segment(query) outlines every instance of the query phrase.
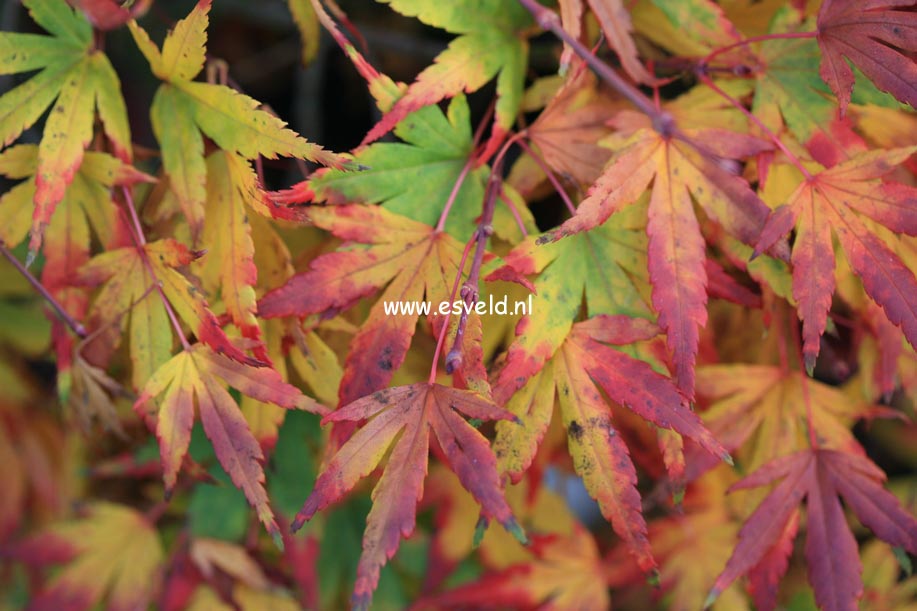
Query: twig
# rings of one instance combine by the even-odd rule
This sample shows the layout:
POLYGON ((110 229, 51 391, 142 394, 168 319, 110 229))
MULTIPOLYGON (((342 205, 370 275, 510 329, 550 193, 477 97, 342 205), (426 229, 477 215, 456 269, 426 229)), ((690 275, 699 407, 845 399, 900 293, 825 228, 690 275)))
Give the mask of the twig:
POLYGON ((44 299, 52 308, 58 316, 71 330, 76 335, 81 338, 85 338, 87 334, 85 327, 68 313, 66 311, 60 303, 32 274, 13 254, 2 240, 0 240, 0 251, 29 283, 44 299))
POLYGON ((618 74, 614 69, 591 53, 590 50, 563 28, 560 18, 556 13, 538 4, 537 0, 518 0, 533 16, 540 27, 553 33, 560 39, 571 47, 577 55, 583 59, 597 75, 651 119, 654 129, 663 136, 673 136, 675 125, 674 120, 670 114, 657 108, 650 99, 618 74))

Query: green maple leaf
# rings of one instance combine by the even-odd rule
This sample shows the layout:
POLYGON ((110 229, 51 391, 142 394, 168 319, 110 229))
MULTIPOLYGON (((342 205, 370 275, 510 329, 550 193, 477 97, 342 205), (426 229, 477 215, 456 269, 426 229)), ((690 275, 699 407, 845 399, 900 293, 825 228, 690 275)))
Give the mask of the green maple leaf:
POLYGON ((419 19, 423 23, 458 35, 443 52, 434 59, 434 63, 421 72, 406 92, 367 135, 364 142, 372 142, 390 130, 411 112, 462 92, 474 92, 496 76, 497 99, 493 143, 512 126, 521 102, 528 51, 524 30, 532 25, 531 17, 521 5, 503 0, 455 0, 448 2, 436 0, 382 0, 399 13, 419 19))
MULTIPOLYGON (((395 127, 394 133, 405 142, 399 143, 375 143, 356 154, 355 160, 368 169, 357 173, 332 169, 320 171, 308 184, 308 198, 338 204, 356 201, 367 203, 381 203, 387 210, 435 227, 455 185, 462 179, 444 229, 458 239, 465 241, 476 226, 476 219, 480 215, 489 168, 485 166, 469 169, 465 178, 461 177, 474 152, 468 104, 463 95, 457 95, 450 103, 446 115, 436 106, 428 106, 410 114, 395 127)), ((506 206, 499 205, 495 211, 494 225, 498 234, 505 235, 514 230, 516 223, 506 206)), ((523 203, 515 207, 527 222, 531 216, 523 203)), ((534 229, 534 224, 528 222, 528 229, 534 229)))

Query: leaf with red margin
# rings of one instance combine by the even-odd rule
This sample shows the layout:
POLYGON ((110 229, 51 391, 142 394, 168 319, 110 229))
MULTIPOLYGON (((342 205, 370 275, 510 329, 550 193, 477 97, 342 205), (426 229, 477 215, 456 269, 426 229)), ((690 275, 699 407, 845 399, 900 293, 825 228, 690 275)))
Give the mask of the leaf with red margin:
POLYGON ((504 257, 506 265, 487 276, 486 280, 503 279, 505 271, 528 275, 535 274, 532 312, 526 314, 518 323, 515 330, 516 338, 508 349, 505 366, 499 371, 495 387, 495 399, 502 404, 545 365, 566 339, 575 321, 580 318, 585 306, 585 315, 618 314, 646 318, 652 317, 646 279, 646 238, 641 217, 646 207, 639 205, 609 220, 593 230, 555 243, 542 243, 548 235, 530 236, 504 257))
POLYGON ((90 312, 90 326, 103 330, 87 346, 110 353, 120 342, 121 330, 127 323, 125 313, 130 311, 130 326, 132 370, 134 385, 138 390, 169 357, 172 347, 172 333, 164 305, 157 293, 156 283, 160 283, 162 291, 180 317, 198 338, 216 351, 242 363, 260 365, 265 364, 247 355, 229 340, 210 308, 203 294, 177 269, 189 265, 198 255, 171 238, 145 244, 142 250, 132 247, 111 250, 98 255, 81 267, 73 282, 79 285, 97 286, 103 283, 90 312))
MULTIPOLYGON (((673 354, 678 385, 690 397, 694 391, 694 366, 699 338, 699 328, 707 322, 707 302, 704 242, 693 206, 692 196, 710 217, 746 243, 753 243, 767 215, 767 207, 748 186, 744 180, 725 171, 721 165, 686 142, 659 134, 651 128, 641 127, 627 140, 577 209, 577 214, 545 238, 554 240, 594 228, 613 214, 633 204, 652 183, 646 230, 649 237, 648 258, 653 305, 659 314, 659 323, 667 335, 668 343, 673 354)), ((734 141, 727 140, 721 130, 705 134, 702 128, 695 136, 705 149, 727 159, 735 159, 761 150, 761 145, 753 139, 734 133, 734 141)), ((629 112, 617 116, 624 121, 633 121, 629 112)))
POLYGON ((626 73, 637 82, 648 85, 656 82, 639 60, 637 49, 633 39, 633 29, 629 12, 625 6, 623 0, 586 0, 599 23, 609 45, 617 54, 626 73))
POLYGON ((385 312, 385 303, 414 305, 425 300, 432 304, 431 317, 438 316, 438 305, 449 300, 463 249, 462 245, 446 233, 375 206, 343 205, 309 208, 309 216, 315 225, 328 231, 351 244, 365 244, 369 247, 344 247, 313 260, 309 270, 293 277, 283 286, 268 293, 259 301, 258 309, 260 317, 303 316, 348 308, 360 299, 383 291, 352 341, 340 387, 340 400, 343 405, 386 387, 403 362, 411 343, 419 314, 392 315, 385 312))
POLYGON ((477 580, 440 594, 421 599, 411 609, 447 609, 534 608, 547 610, 594 609, 607 609, 611 604, 603 565, 594 537, 579 524, 575 524, 571 535, 550 534, 533 537, 531 548, 533 556, 530 560, 496 571, 486 573, 477 580))
POLYGON ((264 487, 265 476, 261 464, 264 456, 236 402, 225 388, 224 382, 247 396, 288 409, 302 409, 315 413, 327 413, 326 409, 303 395, 299 390, 283 381, 277 372, 269 368, 253 368, 231 360, 202 344, 197 344, 189 350, 183 350, 166 363, 148 380, 134 406, 135 411, 142 415, 159 439, 164 481, 167 497, 174 488, 181 465, 189 447, 196 406, 206 435, 212 442, 217 458, 235 485, 241 489, 267 529, 276 540, 280 536, 264 487), (151 399, 164 394, 158 406, 151 399))
POLYGON ((519 3, 502 0, 453 0, 449 2, 434 0, 382 0, 401 14, 419 19, 423 23, 458 35, 443 52, 436 57, 433 64, 422 71, 405 93, 364 138, 363 145, 373 142, 390 130, 411 112, 462 92, 476 91, 497 75, 495 118, 491 144, 499 143, 515 121, 521 101, 528 47, 522 32, 533 24, 528 12, 519 3))
POLYGON ((143 14, 148 10, 152 0, 142 0, 123 6, 115 0, 74 0, 71 4, 83 12, 96 29, 104 31, 113 30, 123 26, 126 22, 143 14))
MULTIPOLYGON (((200 275, 203 286, 210 293, 219 293, 230 320, 241 332, 243 336, 261 343, 261 331, 255 318, 256 308, 255 286, 258 276, 258 269, 255 264, 255 246, 248 216, 249 206, 257 210, 263 195, 254 172, 248 162, 235 154, 219 150, 207 157, 208 188, 202 243, 207 253, 203 261, 203 269, 200 275)), ((262 345, 255 348, 259 359, 267 360, 267 353, 262 345)))
POLYGON ((40 533, 14 546, 13 554, 28 564, 64 564, 61 571, 30 600, 29 609, 65 609, 69 611, 87 611, 105 602, 105 608, 115 611, 127 611, 148 608, 161 575, 164 553, 157 531, 146 517, 129 507, 107 502, 95 502, 87 507, 84 514, 76 519, 51 525, 40 533))
POLYGON ((854 608, 863 591, 857 542, 849 528, 840 501, 840 497, 863 524, 880 538, 913 554, 917 552, 917 522, 882 485, 887 476, 864 456, 832 450, 807 449, 770 462, 736 484, 731 489, 753 488, 775 483, 775 487, 759 505, 740 530, 738 543, 726 567, 717 579, 707 599, 708 607, 731 582, 761 562, 775 545, 781 542, 803 498, 807 505, 807 530, 805 553, 809 578, 819 607, 828 611, 854 608))
POLYGON ((783 531, 769 551, 765 554, 756 566, 749 570, 748 577, 749 581, 748 588, 755 602, 756 608, 763 611, 776 608, 779 582, 786 572, 793 549, 793 543, 798 530, 800 512, 798 508, 790 517, 786 523, 783 531))
POLYGON ((820 349, 820 337, 824 332, 835 286, 834 274, 835 264, 832 234, 836 235, 853 270, 860 278, 868 295, 883 308, 888 319, 901 328, 911 346, 917 346, 917 303, 910 296, 917 294, 917 279, 893 250, 861 220, 861 215, 898 233, 917 236, 917 188, 894 182, 881 182, 881 178, 917 151, 917 146, 903 149, 872 151, 858 155, 846 162, 820 172, 799 185, 786 204, 777 208, 769 217, 755 248, 755 253, 763 252, 795 226, 796 234, 791 261, 793 265, 793 295, 799 305, 799 315, 803 322, 804 354, 807 368, 811 373, 820 349))
POLYGON ((571 178, 585 187, 592 184, 601 174, 605 164, 612 154, 610 150, 597 143, 611 132, 607 124, 608 117, 624 107, 624 102, 614 97, 605 89, 599 86, 595 76, 582 61, 576 61, 570 69, 570 74, 534 121, 526 130, 530 142, 550 168, 565 178, 571 178))
POLYGON ((95 47, 90 23, 62 0, 32 1, 24 2, 35 22, 52 35, 48 36, 32 34, 0 32, 0 74, 12 74, 40 69, 35 76, 0 96, 0 146, 6 146, 37 121, 53 102, 38 148, 37 169, 35 176, 34 206, 29 251, 33 257, 40 248, 44 231, 79 167, 92 136, 95 113, 98 109, 104 132, 110 139, 118 157, 129 162, 131 155, 130 132, 125 104, 120 94, 120 82, 106 55, 95 47))
POLYGON ((600 391, 646 420, 661 428, 673 430, 693 439, 714 455, 730 460, 727 452, 702 425, 700 419, 691 411, 685 398, 668 378, 656 372, 647 364, 607 345, 625 345, 655 336, 659 330, 647 320, 601 315, 575 325, 560 349, 539 374, 509 400, 505 407, 519 418, 520 425, 497 423, 494 447, 500 470, 517 482, 531 463, 550 420, 556 395, 559 405, 575 470, 582 478, 588 492, 599 504, 602 513, 636 558, 642 570, 651 572, 656 566, 648 543, 646 523, 642 514, 640 495, 636 487, 637 475, 627 447, 613 425, 610 408, 600 391))
POLYGON ((150 110, 152 128, 161 147, 163 167, 170 180, 169 184, 177 198, 196 240, 203 226, 207 190, 203 135, 209 137, 218 147, 247 159, 263 156, 272 159, 278 156, 300 158, 335 167, 349 167, 349 162, 342 157, 324 150, 286 127, 286 123, 259 107, 259 102, 224 85, 192 81, 204 67, 211 0, 200 0, 187 17, 179 21, 164 40, 161 51, 133 19, 128 25, 135 42, 147 60, 153 73, 163 81, 155 94, 150 110))
POLYGON ((343 407, 325 417, 322 422, 367 422, 330 459, 317 479, 315 487, 294 521, 293 529, 297 530, 318 511, 340 499, 360 481, 375 469, 391 447, 391 454, 381 477, 372 493, 373 505, 368 518, 352 601, 354 609, 367 609, 378 582, 380 570, 395 553, 402 537, 408 537, 415 529, 416 507, 423 494, 423 484, 427 471, 431 430, 442 449, 446 461, 464 486, 479 503, 483 517, 496 520, 521 541, 526 540, 505 499, 496 468, 496 460, 485 437, 467 422, 462 416, 485 420, 508 420, 514 417, 476 393, 429 383, 419 383, 377 391, 343 407))
POLYGON ((817 40, 823 55, 819 73, 838 98, 841 114, 845 114, 854 86, 854 73, 845 60, 849 59, 857 67, 881 90, 889 93, 902 102, 917 107, 917 65, 913 56, 917 49, 917 14, 913 10, 915 0, 824 0, 817 17, 817 40))
MULTIPOLYGON (((746 470, 752 471, 780 456, 791 453, 808 444, 808 418, 812 420, 818 442, 821 447, 850 452, 863 452, 850 430, 855 421, 869 413, 870 406, 845 394, 838 389, 807 377, 801 371, 766 365, 736 364, 700 366, 697 372, 697 390, 699 400, 708 405, 702 416, 704 423, 728 451, 737 453, 737 458, 746 470)), ((697 475, 717 464, 705 453, 691 447, 688 452, 688 461, 697 475)))

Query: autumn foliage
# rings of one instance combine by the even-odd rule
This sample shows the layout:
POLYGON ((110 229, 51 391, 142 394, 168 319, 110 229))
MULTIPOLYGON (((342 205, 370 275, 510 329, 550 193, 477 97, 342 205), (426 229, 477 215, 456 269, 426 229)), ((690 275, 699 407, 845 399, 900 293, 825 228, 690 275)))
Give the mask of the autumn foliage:
MULTIPOLYGON (((326 94, 343 107, 356 82, 375 113, 354 142, 324 149, 247 92, 212 42, 230 22, 212 1, 25 0, 2 11, 22 18, 0 36, 0 384, 0 609, 536 609, 912 609, 917 601, 911 562, 917 551, 917 177, 917 4, 912 0, 418 0, 264 2, 296 34, 296 65, 332 65, 326 94), (398 82, 374 44, 436 50, 398 82), (473 307, 491 297, 526 300, 532 311, 482 314, 473 307), (430 312, 391 314, 392 303, 434 305, 430 312), (466 310, 452 315, 435 307, 459 302, 466 310)), ((319 95, 302 86, 291 104, 313 104, 319 95)))

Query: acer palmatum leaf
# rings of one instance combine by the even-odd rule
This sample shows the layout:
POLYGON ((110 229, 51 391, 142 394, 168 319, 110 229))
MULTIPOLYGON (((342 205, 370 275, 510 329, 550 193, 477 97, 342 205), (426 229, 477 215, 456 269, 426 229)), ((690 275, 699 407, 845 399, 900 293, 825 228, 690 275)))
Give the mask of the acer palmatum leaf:
POLYGON ((297 530, 318 511, 338 500, 375 469, 391 447, 391 453, 382 475, 372 493, 373 505, 368 517, 352 600, 354 608, 366 609, 379 580, 380 570, 395 553, 402 537, 408 537, 415 528, 417 504, 422 497, 432 433, 443 451, 446 461, 464 486, 476 499, 485 518, 495 519, 522 542, 526 538, 506 502, 496 468, 496 460, 485 437, 467 422, 463 416, 484 420, 513 420, 514 416, 473 392, 429 383, 418 383, 381 390, 347 405, 325 417, 323 422, 368 421, 331 457, 318 477, 315 487, 294 521, 292 529, 297 530))
MULTIPOLYGON (((824 449, 807 449, 773 460, 734 485, 731 489, 743 489, 776 484, 739 531, 739 540, 727 565, 714 584, 707 601, 707 607, 735 579, 751 570, 765 559, 775 545, 785 546, 784 540, 801 502, 806 500, 807 510, 805 554, 809 577, 818 605, 826 611, 854 609, 863 589, 857 543, 848 525, 840 501, 841 497, 860 521, 880 538, 911 553, 917 553, 917 520, 904 509, 896 498, 884 488, 885 474, 863 455, 824 449)), ((776 586, 773 574, 766 582, 776 586)))
POLYGON ((891 94, 900 101, 913 106, 917 105, 917 64, 914 60, 914 54, 917 50, 917 14, 914 0, 825 0, 820 8, 817 22, 818 34, 817 39, 822 52, 820 74, 838 98, 842 115, 846 111, 854 85, 854 72, 847 63, 847 58, 866 75, 878 88, 891 94))

